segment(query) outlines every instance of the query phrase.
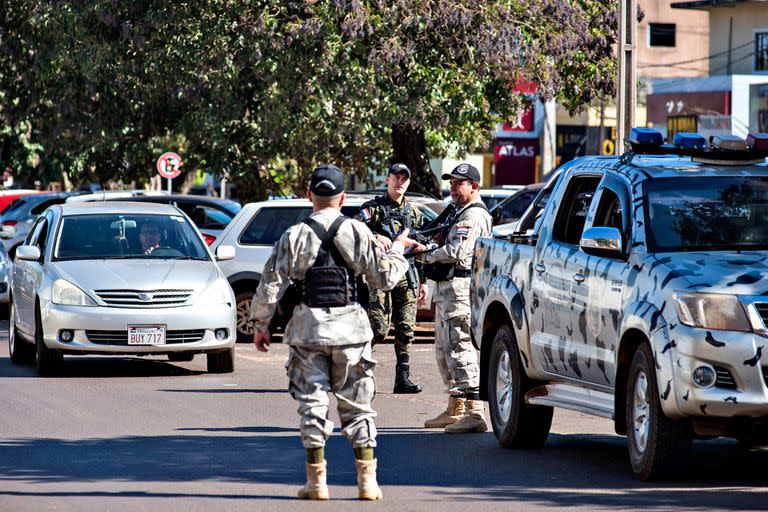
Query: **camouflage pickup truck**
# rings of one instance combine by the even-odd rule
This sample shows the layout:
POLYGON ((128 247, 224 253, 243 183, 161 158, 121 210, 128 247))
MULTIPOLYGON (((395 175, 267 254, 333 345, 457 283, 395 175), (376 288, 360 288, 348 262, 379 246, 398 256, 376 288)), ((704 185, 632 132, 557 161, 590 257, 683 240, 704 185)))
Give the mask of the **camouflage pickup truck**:
POLYGON ((555 406, 611 419, 618 434, 626 435, 632 469, 641 480, 656 479, 672 474, 695 438, 734 437, 747 446, 768 445, 768 294, 768 135, 752 133, 746 141, 724 136, 710 143, 695 134, 678 134, 674 144, 664 144, 658 131, 642 129, 632 131, 632 150, 620 157, 584 157, 563 166, 537 197, 521 219, 514 234, 502 239, 481 239, 476 247, 471 286, 473 340, 481 352, 481 396, 488 401, 494 434, 505 448, 527 448, 545 444, 555 406))

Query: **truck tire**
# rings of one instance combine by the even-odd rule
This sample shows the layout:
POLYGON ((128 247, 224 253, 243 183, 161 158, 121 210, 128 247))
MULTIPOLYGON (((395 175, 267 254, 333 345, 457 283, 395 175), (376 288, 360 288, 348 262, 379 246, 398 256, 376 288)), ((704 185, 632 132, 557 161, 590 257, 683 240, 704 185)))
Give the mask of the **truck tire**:
POLYGON ((652 351, 648 343, 643 343, 637 349, 631 362, 627 386, 626 407, 627 441, 630 460, 634 474, 643 481, 651 481, 670 476, 679 463, 685 460, 692 443, 692 432, 688 422, 669 419, 662 411, 652 351))
POLYGON ((504 324, 497 332, 492 343, 488 376, 489 412, 494 433, 501 445, 506 448, 540 448, 546 441, 550 430, 553 413, 553 407, 526 404, 525 395, 532 388, 532 383, 525 373, 511 328, 504 324))
POLYGON ((235 349, 232 347, 221 351, 207 354, 207 371, 210 373, 232 373, 234 369, 235 349))
POLYGON ((253 291, 242 291, 236 294, 236 307, 237 317, 236 322, 237 342, 252 342, 255 329, 248 319, 250 314, 251 304, 254 293, 253 291))
POLYGON ((12 299, 9 303, 9 308, 11 315, 9 322, 9 353, 11 362, 15 364, 28 364, 34 362, 35 353, 32 345, 31 345, 19 337, 13 318, 14 314, 14 307, 12 299))

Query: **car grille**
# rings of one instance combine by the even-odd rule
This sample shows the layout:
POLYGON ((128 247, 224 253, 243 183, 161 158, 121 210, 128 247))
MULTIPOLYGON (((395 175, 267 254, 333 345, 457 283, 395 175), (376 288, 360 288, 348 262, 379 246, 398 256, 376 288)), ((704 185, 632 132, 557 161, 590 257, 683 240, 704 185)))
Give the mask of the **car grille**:
MULTIPOLYGON (((91 343, 109 345, 128 345, 128 335, 127 330, 115 331, 91 330, 85 330, 86 336, 91 343)), ((174 344, 191 343, 199 341, 204 337, 205 330, 200 329, 198 330, 176 330, 166 331, 166 344, 174 344)))
POLYGON ((737 387, 735 382, 731 373, 728 369, 718 366, 714 366, 716 373, 717 377, 715 386, 717 387, 729 389, 736 389, 737 387))
POLYGON ((173 289, 163 289, 159 290, 95 290, 96 295, 109 306, 116 307, 147 308, 151 308, 181 306, 186 303, 192 293, 192 290, 173 289))

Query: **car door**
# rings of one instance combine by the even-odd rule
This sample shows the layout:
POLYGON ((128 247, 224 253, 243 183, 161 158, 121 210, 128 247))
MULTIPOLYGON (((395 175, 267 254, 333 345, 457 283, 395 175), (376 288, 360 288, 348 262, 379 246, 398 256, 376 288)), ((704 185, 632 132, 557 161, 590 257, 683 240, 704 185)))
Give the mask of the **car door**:
POLYGON ((582 272, 586 278, 583 287, 585 294, 584 328, 579 330, 578 337, 574 337, 574 342, 582 345, 579 350, 584 379, 597 385, 612 387, 615 382, 616 360, 616 352, 618 345, 618 327, 622 312, 623 298, 626 288, 626 280, 630 274, 627 258, 627 249, 631 244, 632 210, 628 184, 619 175, 607 174, 596 193, 586 227, 615 227, 622 233, 622 253, 618 255, 586 255, 585 267, 582 272))
MULTIPOLYGON (((25 333, 32 334, 34 330, 35 314, 34 310, 37 285, 42 274, 42 262, 17 259, 14 263, 12 289, 14 304, 17 311, 17 327, 25 333)), ((49 213, 38 218, 24 244, 40 248, 42 256, 51 220, 49 213)))
POLYGON ((584 284, 585 279, 586 255, 579 248, 579 243, 595 192, 602 177, 598 172, 579 171, 570 178, 551 226, 539 243, 540 251, 534 255, 532 278, 532 289, 531 342, 535 352, 539 353, 541 365, 547 372, 577 380, 583 379, 584 372, 579 362, 581 358, 579 352, 581 348, 579 338, 585 318, 587 293, 584 284))

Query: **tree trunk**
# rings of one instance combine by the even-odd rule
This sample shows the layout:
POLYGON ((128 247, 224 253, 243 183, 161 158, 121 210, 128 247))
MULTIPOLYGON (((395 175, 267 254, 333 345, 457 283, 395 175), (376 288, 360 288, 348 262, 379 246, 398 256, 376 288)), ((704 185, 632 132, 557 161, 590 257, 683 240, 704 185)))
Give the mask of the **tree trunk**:
POLYGON ((393 157, 391 163, 403 163, 408 166, 412 173, 410 191, 427 194, 441 199, 440 182, 431 170, 427 154, 425 137, 423 127, 413 127, 406 125, 393 125, 392 132, 393 157))

